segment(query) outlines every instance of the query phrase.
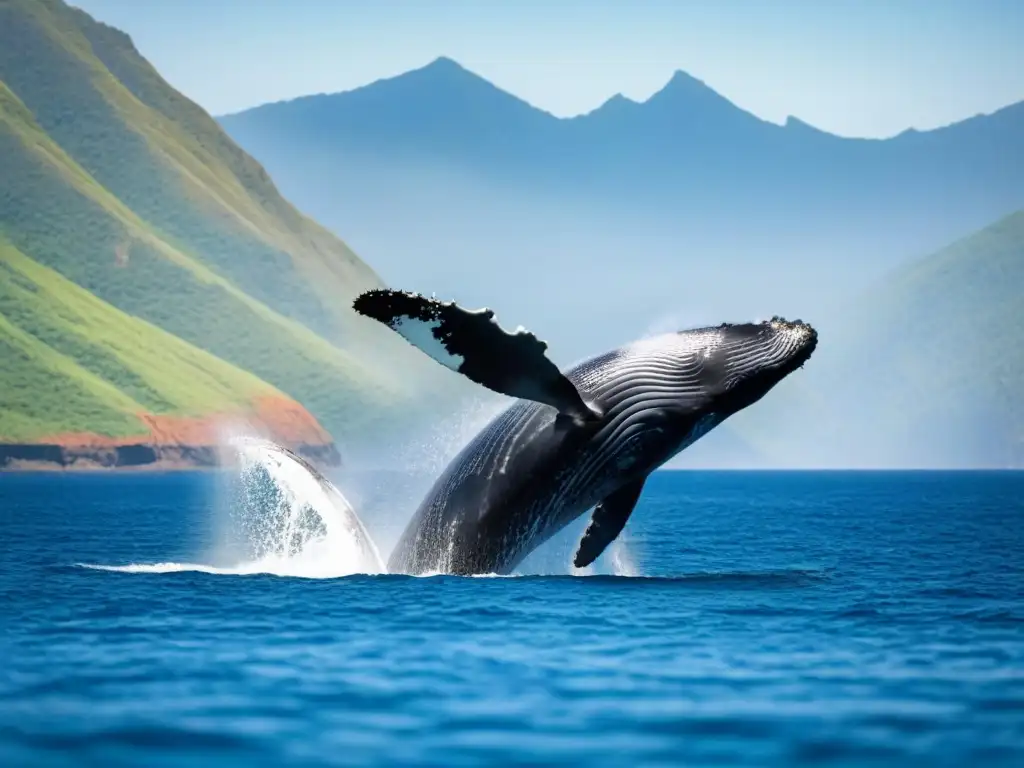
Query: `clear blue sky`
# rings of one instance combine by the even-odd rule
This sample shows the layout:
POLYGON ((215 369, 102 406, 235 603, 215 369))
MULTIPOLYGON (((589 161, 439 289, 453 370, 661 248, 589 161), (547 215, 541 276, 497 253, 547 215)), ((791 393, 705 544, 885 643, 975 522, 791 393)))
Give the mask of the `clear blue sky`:
POLYGON ((661 87, 675 69, 688 71, 748 111, 780 123, 789 113, 828 131, 850 136, 886 136, 909 127, 931 128, 1024 99, 1024 0, 661 0, 529 0, 498 2, 459 0, 78 0, 74 3, 99 19, 125 30, 171 83, 216 115, 307 93, 342 91, 420 66, 443 54, 539 107, 561 116, 588 111, 616 92, 642 100, 661 87))

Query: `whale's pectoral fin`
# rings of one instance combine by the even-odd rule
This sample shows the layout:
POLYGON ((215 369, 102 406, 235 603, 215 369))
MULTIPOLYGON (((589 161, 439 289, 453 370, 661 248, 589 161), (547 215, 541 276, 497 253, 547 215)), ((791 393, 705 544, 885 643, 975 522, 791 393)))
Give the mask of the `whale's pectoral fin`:
POLYGON ((595 561, 607 547, 622 531, 641 494, 646 477, 643 477, 618 489, 600 502, 593 512, 590 523, 581 540, 574 558, 574 566, 578 568, 586 567, 595 561))
POLYGON ((596 414, 583 400, 577 389, 545 355, 547 344, 522 328, 511 334, 495 323, 493 310, 485 309, 474 311, 464 309, 452 302, 443 302, 416 294, 379 288, 361 294, 353 304, 355 311, 383 323, 439 363, 496 392, 549 405, 566 414, 583 419, 593 419, 596 414))

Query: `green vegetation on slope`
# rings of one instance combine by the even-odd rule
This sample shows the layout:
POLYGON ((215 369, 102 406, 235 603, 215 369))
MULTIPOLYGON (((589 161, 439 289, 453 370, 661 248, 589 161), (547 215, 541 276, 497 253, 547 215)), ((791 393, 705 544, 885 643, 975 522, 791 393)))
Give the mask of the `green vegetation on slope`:
POLYGON ((773 442, 772 452, 797 463, 848 466, 1024 466, 1024 360, 1022 308, 1024 289, 1024 210, 1002 220, 896 272, 844 308, 842 320, 822 332, 820 346, 801 380, 772 395, 771 405, 743 422, 744 431, 773 442))
POLYGON ((144 434, 147 430, 136 414, 199 416, 243 411, 256 396, 280 394, 258 379, 147 323, 115 309, 53 271, 34 262, 0 240, 0 353, 4 362, 0 369, 0 439, 7 441, 30 441, 64 432, 91 432, 112 437, 144 434))
POLYGON ((173 90, 136 51, 127 36, 56 0, 3 0, 0 4, 0 77, 29 109, 42 130, 97 181, 175 244, 196 254, 253 297, 329 338, 347 329, 350 313, 340 311, 339 302, 380 281, 345 245, 302 216, 279 195, 263 169, 232 142, 203 110, 173 90))
POLYGON ((278 388, 307 407, 337 438, 370 432, 439 372, 389 332, 351 311, 351 296, 380 282, 340 241, 304 217, 281 198, 261 167, 231 142, 210 117, 167 85, 135 50, 128 37, 55 0, 0 0, 0 165, 5 171, 0 195, 0 234, 25 256, 52 269, 110 305, 161 328, 278 388), (372 366, 354 352, 361 349, 377 357, 372 366), (382 359, 413 375, 395 376, 382 359))
POLYGON ((894 418, 902 417, 906 429, 932 441, 942 434, 950 445, 941 447, 968 453, 986 451, 988 463, 1024 463, 1024 320, 1021 297, 1024 292, 1024 210, 1011 215, 900 271, 863 302, 861 312, 870 319, 851 346, 854 350, 873 340, 884 340, 879 362, 885 364, 886 377, 901 383, 884 391, 894 418))
MULTIPOLYGON (((154 324, 275 385, 305 405, 332 431, 359 426, 367 419, 366 406, 379 411, 399 396, 355 361, 300 324, 276 314, 185 253, 176 250, 79 167, 36 126, 17 120, 25 112, 6 108, 0 115, 0 153, 17 182, 17 193, 0 196, 0 224, 8 237, 21 251, 56 270, 110 304, 154 324)), ((0 103, 6 105, 13 96, 8 93, 0 103)))

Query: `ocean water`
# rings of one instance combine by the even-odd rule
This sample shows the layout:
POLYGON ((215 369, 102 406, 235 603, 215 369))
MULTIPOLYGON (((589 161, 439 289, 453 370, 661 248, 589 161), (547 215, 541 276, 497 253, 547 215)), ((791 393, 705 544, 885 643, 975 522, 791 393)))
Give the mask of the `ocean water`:
MULTIPOLYGON (((568 565, 576 530, 552 543, 515 578, 480 578, 347 575, 345 547, 317 547, 317 523, 265 525, 238 510, 237 488, 220 473, 0 474, 0 765, 149 766, 540 765, 1024 765, 1024 473, 817 473, 661 472, 652 477, 620 543, 592 575, 573 575, 568 565)), ((411 509, 383 511, 363 482, 364 522, 374 536, 391 539, 411 509)))

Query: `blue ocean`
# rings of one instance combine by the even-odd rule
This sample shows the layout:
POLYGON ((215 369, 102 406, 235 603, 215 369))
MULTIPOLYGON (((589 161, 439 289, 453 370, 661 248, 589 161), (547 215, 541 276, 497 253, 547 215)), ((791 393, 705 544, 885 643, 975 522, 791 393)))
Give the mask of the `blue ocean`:
MULTIPOLYGON (((663 472, 652 476, 620 542, 583 576, 569 567, 577 528, 549 543, 513 577, 343 575, 343 545, 317 549, 317 521, 260 519, 223 472, 0 474, 0 618, 0 764, 7 766, 555 766, 1024 765, 1024 472, 663 472)), ((385 550, 413 509, 381 512, 397 481, 385 477, 338 485, 358 499, 364 523, 385 550)))

